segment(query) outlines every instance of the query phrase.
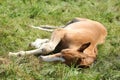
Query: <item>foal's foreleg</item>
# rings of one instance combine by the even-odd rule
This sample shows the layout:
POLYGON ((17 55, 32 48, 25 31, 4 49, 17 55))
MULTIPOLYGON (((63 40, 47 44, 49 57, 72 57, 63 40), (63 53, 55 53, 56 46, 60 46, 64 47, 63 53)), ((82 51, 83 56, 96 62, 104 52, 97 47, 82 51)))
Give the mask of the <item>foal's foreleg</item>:
POLYGON ((59 61, 64 62, 66 60, 62 57, 62 53, 58 53, 54 54, 45 56, 41 56, 39 57, 42 61, 49 62, 59 61))

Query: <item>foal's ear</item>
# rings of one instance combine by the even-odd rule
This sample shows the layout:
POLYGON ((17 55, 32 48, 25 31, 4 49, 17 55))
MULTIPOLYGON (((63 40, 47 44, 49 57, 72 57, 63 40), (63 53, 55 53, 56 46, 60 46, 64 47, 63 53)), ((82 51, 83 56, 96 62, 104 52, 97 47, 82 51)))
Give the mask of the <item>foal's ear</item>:
POLYGON ((86 48, 90 46, 91 43, 89 42, 84 44, 78 49, 79 52, 83 52, 86 48))

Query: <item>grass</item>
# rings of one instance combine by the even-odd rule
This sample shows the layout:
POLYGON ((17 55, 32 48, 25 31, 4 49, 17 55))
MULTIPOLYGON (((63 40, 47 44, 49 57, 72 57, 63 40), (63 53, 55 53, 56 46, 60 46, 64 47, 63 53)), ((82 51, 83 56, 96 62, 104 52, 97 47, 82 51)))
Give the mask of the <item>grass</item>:
POLYGON ((120 1, 118 0, 66 0, 0 0, 0 80, 119 80, 120 78, 120 1), (48 38, 50 37, 50 33, 34 29, 29 28, 27 25, 41 25, 46 24, 58 26, 63 25, 70 20, 74 18, 75 17, 83 17, 95 20, 100 22, 106 26, 108 33, 105 44, 101 45, 98 46, 98 57, 97 62, 87 69, 80 69, 71 67, 67 67, 66 65, 59 63, 58 64, 52 63, 41 62, 34 56, 27 56, 18 58, 14 57, 10 58, 9 56, 8 58, 8 52, 13 52, 22 50, 26 50, 30 49, 28 46, 28 44, 37 38, 48 38))

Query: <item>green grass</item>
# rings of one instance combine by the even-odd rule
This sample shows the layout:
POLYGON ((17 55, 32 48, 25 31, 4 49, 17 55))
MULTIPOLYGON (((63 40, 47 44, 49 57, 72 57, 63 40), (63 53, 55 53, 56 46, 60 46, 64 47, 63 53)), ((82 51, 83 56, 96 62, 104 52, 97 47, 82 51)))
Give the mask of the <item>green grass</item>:
POLYGON ((0 80, 120 80, 120 0, 0 0, 0 80), (74 18, 75 17, 82 17, 92 19, 100 22, 106 26, 108 33, 105 44, 101 45, 98 46, 98 58, 96 63, 89 68, 87 69, 80 69, 66 66, 66 65, 59 63, 58 64, 52 63, 41 62, 34 56, 27 56, 18 58, 14 57, 10 58, 9 56, 8 58, 8 52, 13 52, 22 50, 26 50, 30 49, 28 46, 28 44, 37 38, 48 38, 50 37, 50 33, 43 31, 38 30, 29 28, 28 25, 42 25, 46 24, 58 26, 63 25, 70 20, 74 18))

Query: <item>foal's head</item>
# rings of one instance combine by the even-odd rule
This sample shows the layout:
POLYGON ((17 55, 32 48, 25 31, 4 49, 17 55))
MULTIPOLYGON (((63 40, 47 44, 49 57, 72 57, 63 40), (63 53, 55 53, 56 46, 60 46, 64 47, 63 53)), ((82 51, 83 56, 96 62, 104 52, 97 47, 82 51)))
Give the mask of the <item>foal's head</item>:
MULTIPOLYGON (((73 65, 83 67, 87 67, 94 62, 95 59, 86 55, 84 52, 84 50, 88 48, 90 45, 90 43, 85 43, 87 44, 83 44, 80 48, 76 50, 77 49, 65 49, 61 51, 62 55, 62 56, 65 60, 65 62, 64 63, 70 66, 73 65)), ((96 51, 93 52, 96 53, 96 51)))

